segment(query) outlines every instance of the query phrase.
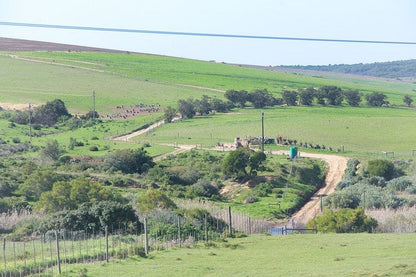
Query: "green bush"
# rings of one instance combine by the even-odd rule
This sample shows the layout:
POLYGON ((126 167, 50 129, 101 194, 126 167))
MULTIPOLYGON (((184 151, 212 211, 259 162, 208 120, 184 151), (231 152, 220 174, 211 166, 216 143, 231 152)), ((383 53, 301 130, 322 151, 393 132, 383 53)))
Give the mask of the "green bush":
POLYGON ((404 191, 413 184, 412 183, 407 177, 400 177, 391 180, 387 183, 387 187, 397 191, 404 191))
POLYGON ((307 228, 312 228, 316 227, 318 231, 323 232, 349 233, 353 233, 366 232, 371 233, 378 224, 376 220, 370 217, 366 216, 362 208, 355 209, 341 209, 337 211, 325 210, 322 216, 319 216, 312 220, 307 223, 307 228))
POLYGON ((91 146, 89 149, 89 150, 94 152, 99 150, 97 146, 91 146))
POLYGON ((176 208, 176 204, 168 197, 162 192, 158 190, 148 190, 143 196, 139 197, 138 201, 139 209, 142 212, 148 213, 153 210, 156 209, 172 209, 176 208))
POLYGON ((367 169, 369 176, 377 176, 385 178, 386 180, 390 180, 394 178, 395 172, 395 168, 393 163, 387 160, 378 159, 376 160, 372 160, 368 162, 368 167, 367 169))

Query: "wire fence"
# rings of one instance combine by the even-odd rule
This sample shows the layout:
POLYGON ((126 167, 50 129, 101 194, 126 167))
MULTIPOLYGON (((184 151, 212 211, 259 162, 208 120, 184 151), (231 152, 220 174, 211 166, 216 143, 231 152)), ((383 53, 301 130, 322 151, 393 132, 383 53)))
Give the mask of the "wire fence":
POLYGON ((0 261, 4 267, 0 273, 1 277, 25 276, 32 275, 53 276, 58 275, 63 271, 67 271, 71 264, 78 263, 88 263, 105 262, 115 258, 124 259, 133 256, 146 256, 149 252, 161 250, 173 247, 187 247, 202 241, 206 242, 229 236, 235 232, 242 232, 249 234, 269 232, 273 224, 264 220, 254 219, 236 212, 232 212, 230 208, 213 206, 209 207, 204 203, 198 203, 209 211, 193 217, 179 216, 166 211, 156 211, 148 216, 134 228, 130 226, 111 226, 97 233, 84 231, 62 230, 49 231, 43 234, 34 234, 18 241, 7 238, 1 238, 0 261))

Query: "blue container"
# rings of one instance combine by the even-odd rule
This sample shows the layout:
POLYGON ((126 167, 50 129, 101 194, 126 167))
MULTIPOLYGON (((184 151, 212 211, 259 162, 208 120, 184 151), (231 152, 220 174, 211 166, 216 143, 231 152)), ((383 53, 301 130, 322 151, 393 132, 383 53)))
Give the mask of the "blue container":
POLYGON ((297 156, 298 152, 298 151, 297 147, 290 147, 289 156, 291 159, 295 158, 297 156))

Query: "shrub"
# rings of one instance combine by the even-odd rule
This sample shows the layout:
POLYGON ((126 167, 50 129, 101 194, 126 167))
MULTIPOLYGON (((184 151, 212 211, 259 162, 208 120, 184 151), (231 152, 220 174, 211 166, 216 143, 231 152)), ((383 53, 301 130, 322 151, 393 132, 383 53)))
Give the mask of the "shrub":
POLYGON ((21 142, 20 138, 16 138, 18 137, 12 139, 13 144, 14 143, 17 144, 21 142))
POLYGON ((198 170, 192 167, 184 166, 175 166, 168 168, 165 172, 165 173, 169 179, 170 183, 173 184, 187 185, 191 185, 195 183, 202 177, 198 170))
POLYGON ((246 204, 258 202, 259 200, 258 198, 252 195, 248 196, 243 202, 243 204, 246 204))
POLYGON ((412 185, 412 182, 406 177, 401 177, 390 180, 387 184, 387 187, 393 189, 397 191, 403 191, 405 190, 412 185))
POLYGON ((147 213, 154 209, 171 209, 176 208, 176 204, 168 197, 165 194, 158 190, 148 190, 145 194, 138 199, 139 209, 142 213, 143 212, 147 213))
POLYGON ((97 146, 92 146, 88 149, 91 151, 98 151, 99 150, 97 146))
POLYGON ((312 220, 307 223, 307 228, 312 228, 316 227, 319 231, 323 232, 352 233, 367 232, 371 233, 376 226, 377 228, 377 221, 374 219, 365 215, 363 208, 358 208, 356 209, 341 209, 337 211, 325 210, 322 216, 319 216, 312 220))
POLYGON ((378 159, 376 160, 372 160, 368 162, 368 167, 367 169, 370 176, 376 176, 383 177, 387 180, 390 180, 394 178, 395 170, 394 164, 391 162, 387 160, 378 159))
POLYGON ((133 150, 129 149, 117 150, 113 153, 109 154, 104 157, 103 169, 106 171, 120 171, 124 173, 140 173, 147 172, 149 168, 153 167, 154 163, 152 159, 143 148, 139 148, 141 149, 133 150))
POLYGON ((206 180, 199 180, 198 182, 193 185, 194 189, 198 192, 198 196, 210 197, 214 195, 218 195, 219 193, 218 189, 216 186, 212 185, 210 181, 206 180))

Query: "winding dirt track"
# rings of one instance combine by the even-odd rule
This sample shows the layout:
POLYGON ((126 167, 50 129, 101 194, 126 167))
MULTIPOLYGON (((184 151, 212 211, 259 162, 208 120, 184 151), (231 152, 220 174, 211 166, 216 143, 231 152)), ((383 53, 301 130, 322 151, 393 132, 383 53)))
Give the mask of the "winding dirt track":
MULTIPOLYGON (((289 220, 290 223, 293 223, 293 227, 300 228, 305 227, 306 223, 320 213, 320 198, 316 195, 323 194, 328 195, 334 192, 336 186, 341 179, 347 166, 347 158, 341 156, 322 154, 305 153, 301 153, 301 157, 313 158, 323 160, 327 165, 328 170, 325 181, 325 186, 318 190, 304 206, 292 216, 289 220)), ((288 154, 288 151, 276 151, 271 154, 288 154)))

